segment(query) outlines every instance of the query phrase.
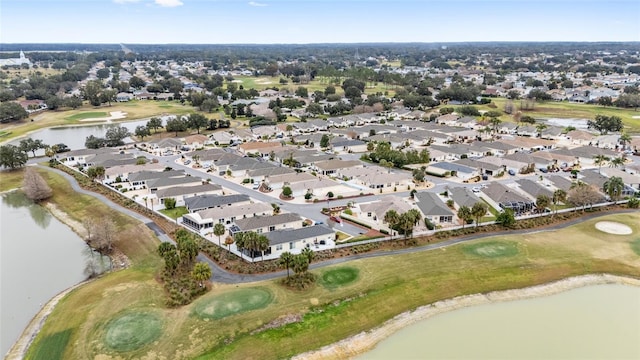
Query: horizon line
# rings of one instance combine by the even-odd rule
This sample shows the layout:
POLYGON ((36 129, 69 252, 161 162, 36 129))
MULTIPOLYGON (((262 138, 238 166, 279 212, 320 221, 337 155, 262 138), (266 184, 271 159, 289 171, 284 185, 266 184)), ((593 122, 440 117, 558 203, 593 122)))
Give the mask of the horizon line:
POLYGON ((587 44, 633 44, 640 43, 640 40, 596 40, 592 41, 576 40, 498 40, 494 41, 454 41, 432 42, 422 42, 418 41, 400 42, 389 41, 379 42, 327 42, 289 43, 284 42, 264 43, 155 43, 133 42, 0 42, 0 47, 7 45, 53 45, 57 44, 64 45, 351 45, 394 44, 493 44, 511 44, 526 43, 539 44, 543 43, 552 44, 582 43, 587 44))

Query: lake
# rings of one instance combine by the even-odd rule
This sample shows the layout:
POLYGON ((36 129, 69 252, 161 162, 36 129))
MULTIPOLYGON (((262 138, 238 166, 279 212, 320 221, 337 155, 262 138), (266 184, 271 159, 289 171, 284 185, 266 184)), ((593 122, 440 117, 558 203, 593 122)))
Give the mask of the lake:
POLYGON ((580 288, 545 297, 475 306, 440 314, 402 329, 380 343, 371 351, 358 357, 357 360, 386 359, 607 359, 640 359, 640 287, 621 285, 599 285, 580 288))
POLYGON ((99 273, 110 266, 109 257, 103 257, 91 251, 83 240, 67 226, 56 219, 44 208, 31 202, 23 193, 16 191, 0 195, 0 354, 6 354, 28 324, 46 302, 62 291, 86 279, 91 267, 99 273))

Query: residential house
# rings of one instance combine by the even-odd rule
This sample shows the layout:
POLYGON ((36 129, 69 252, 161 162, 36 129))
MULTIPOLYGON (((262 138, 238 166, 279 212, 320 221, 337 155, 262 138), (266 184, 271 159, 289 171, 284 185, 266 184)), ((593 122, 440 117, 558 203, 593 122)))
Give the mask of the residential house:
POLYGON ((425 169, 426 173, 441 177, 450 176, 461 178, 465 183, 475 178, 479 180, 480 172, 478 168, 470 167, 456 163, 446 162, 440 162, 431 164, 425 169))
POLYGON ((464 187, 455 187, 448 190, 448 194, 450 198, 454 201, 454 208, 458 209, 463 206, 465 206, 471 209, 475 204, 482 201, 470 190, 464 187))
POLYGON ((160 139, 156 139, 149 141, 146 145, 147 150, 156 155, 160 155, 165 156, 172 155, 176 152, 180 150, 183 144, 181 140, 173 138, 164 138, 160 139))
POLYGON ((254 154, 258 154, 259 156, 267 158, 271 152, 276 150, 282 147, 282 144, 279 142, 248 142, 242 144, 238 146, 238 150, 241 154, 245 155, 254 154))
POLYGON ((361 161, 357 160, 348 160, 332 159, 334 160, 317 161, 312 167, 312 169, 323 175, 333 175, 341 169, 359 167, 363 167, 364 165, 361 161))
POLYGON ((121 182, 127 182, 129 174, 135 173, 143 171, 151 171, 160 172, 164 170, 165 166, 159 163, 146 163, 148 164, 136 165, 123 165, 110 167, 105 169, 105 176, 102 182, 105 184, 110 184, 115 182, 118 177, 121 182))
POLYGON ((333 151, 349 153, 360 153, 367 152, 367 145, 364 141, 358 140, 342 139, 338 138, 334 138, 334 140, 330 143, 333 151))
POLYGON ((519 185, 519 188, 533 200, 537 202, 537 198, 540 196, 547 196, 550 200, 553 199, 553 192, 546 187, 539 184, 529 179, 520 179, 515 182, 519 185))
POLYGON ((163 178, 151 179, 146 181, 148 190, 153 194, 160 190, 172 187, 183 186, 193 186, 203 184, 203 179, 199 177, 188 175, 183 177, 163 178))
MULTIPOLYGON (((384 223, 384 218, 386 213, 391 210, 395 211, 399 214, 405 213, 413 208, 409 203, 402 198, 397 196, 386 196, 377 201, 357 204, 356 207, 357 211, 355 219, 360 222, 365 222, 373 228, 390 230, 388 224, 384 223)), ((349 218, 349 215, 344 214, 344 218, 349 218)))
POLYGON ((442 200, 436 193, 424 191, 415 194, 416 204, 424 216, 426 218, 434 224, 449 224, 453 222, 454 213, 442 200))
POLYGON ((194 150, 203 148, 205 144, 209 141, 209 137, 205 135, 201 134, 193 134, 195 135, 191 135, 184 138, 184 142, 187 146, 189 149, 194 150))
POLYGON ((269 175, 264 179, 264 183, 270 188, 274 190, 282 189, 285 186, 289 186, 301 182, 315 181, 318 178, 306 172, 296 172, 292 173, 288 173, 269 175))
POLYGON ((192 186, 179 186, 166 188, 156 191, 155 197, 160 204, 164 204, 164 200, 168 198, 173 198, 176 202, 175 206, 178 207, 185 206, 185 199, 188 198, 203 195, 216 195, 221 196, 223 192, 221 185, 205 183, 203 184, 192 186))
POLYGON ((99 154, 114 154, 118 152, 118 150, 111 148, 101 148, 97 149, 83 149, 73 150, 66 152, 60 160, 62 163, 68 166, 75 166, 79 165, 84 166, 88 164, 89 159, 93 158, 99 154))
POLYGON ((185 177, 185 173, 182 171, 172 170, 170 171, 139 171, 128 175, 128 179, 129 184, 127 188, 130 190, 149 188, 148 182, 156 179, 165 178, 178 178, 185 177))
POLYGON ((289 252, 294 254, 298 254, 305 248, 309 248, 313 250, 323 250, 335 247, 335 239, 336 235, 334 230, 325 225, 315 225, 294 229, 278 230, 267 232, 265 235, 269 241, 270 248, 264 253, 272 258, 279 258, 283 252, 289 252))
POLYGON ((514 189, 498 182, 492 182, 482 189, 480 196, 486 200, 491 206, 497 209, 512 209, 516 215, 521 215, 535 208, 535 202, 527 198, 514 189))
POLYGON ((303 220, 298 214, 292 213, 284 213, 273 215, 257 216, 248 218, 236 219, 230 229, 230 233, 233 237, 235 233, 252 231, 260 234, 278 230, 291 229, 298 229, 303 227, 303 220))
POLYGON ((268 216, 273 213, 273 209, 271 205, 261 202, 259 203, 243 203, 233 204, 229 206, 217 207, 207 209, 183 215, 181 223, 185 226, 190 228, 204 235, 212 231, 215 224, 220 223, 230 228, 237 219, 244 219, 259 216, 268 216))
POLYGON ((133 94, 124 92, 121 92, 116 95, 116 101, 119 102, 127 102, 133 100, 134 96, 133 94))
POLYGON ((204 194, 202 195, 188 197, 184 200, 186 209, 191 213, 193 213, 208 209, 216 208, 229 207, 235 205, 242 205, 251 203, 251 199, 248 195, 244 194, 219 195, 213 194, 204 194))
POLYGON ((570 141, 571 144, 576 145, 580 145, 585 146, 589 145, 594 141, 595 135, 587 131, 581 130, 573 130, 568 132, 565 136, 566 139, 570 141))

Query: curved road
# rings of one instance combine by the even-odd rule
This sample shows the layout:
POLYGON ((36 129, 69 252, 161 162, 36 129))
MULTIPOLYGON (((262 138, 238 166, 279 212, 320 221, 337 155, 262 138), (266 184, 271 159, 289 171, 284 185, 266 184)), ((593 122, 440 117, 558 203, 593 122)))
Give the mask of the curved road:
MULTIPOLYGON (((474 240, 507 234, 511 235, 526 234, 542 231, 548 231, 560 229, 594 218, 613 213, 633 213, 639 210, 626 209, 602 213, 590 213, 578 218, 538 230, 527 229, 517 230, 511 230, 469 235, 431 244, 415 247, 386 251, 366 253, 337 258, 311 264, 310 268, 314 269, 355 260, 362 259, 432 250, 474 240)), ((74 190, 80 193, 95 197, 111 208, 130 216, 142 222, 153 231, 161 241, 176 243, 149 218, 115 203, 103 195, 83 189, 72 176, 60 170, 41 166, 60 175, 68 180, 74 190)), ((198 260, 208 263, 212 270, 212 281, 223 283, 242 283, 273 279, 285 276, 286 270, 271 273, 257 274, 241 274, 231 273, 221 267, 204 255, 199 255, 198 260)))

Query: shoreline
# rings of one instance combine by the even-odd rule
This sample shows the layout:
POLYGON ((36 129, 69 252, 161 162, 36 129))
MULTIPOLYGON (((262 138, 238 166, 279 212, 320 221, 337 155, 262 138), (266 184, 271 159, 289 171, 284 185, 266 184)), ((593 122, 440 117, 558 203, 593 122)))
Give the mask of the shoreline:
POLYGON ((419 307, 415 310, 404 312, 388 320, 382 324, 370 330, 362 332, 321 348, 294 356, 291 360, 352 359, 372 349, 380 342, 405 327, 439 314, 477 305, 534 298, 553 295, 566 291, 587 286, 610 284, 620 284, 640 287, 640 279, 606 274, 594 274, 571 277, 543 284, 517 289, 503 290, 459 296, 419 307))

